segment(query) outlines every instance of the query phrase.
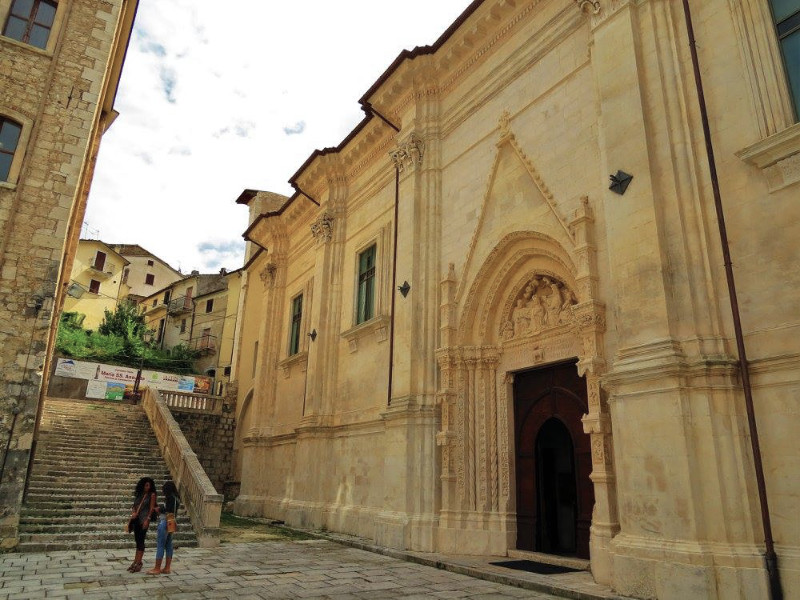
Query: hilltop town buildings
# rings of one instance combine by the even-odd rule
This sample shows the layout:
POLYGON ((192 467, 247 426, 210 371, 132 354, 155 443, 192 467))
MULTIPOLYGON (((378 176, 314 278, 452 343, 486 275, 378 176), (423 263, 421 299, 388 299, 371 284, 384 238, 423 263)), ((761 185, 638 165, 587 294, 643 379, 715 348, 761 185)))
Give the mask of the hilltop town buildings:
MULTIPOLYGON (((243 301, 245 318, 260 305, 260 322, 243 324, 239 347, 241 492, 235 510, 367 537, 382 545, 424 551, 500 555, 519 550, 589 557, 594 577, 625 595, 646 598, 766 598, 771 581, 765 566, 765 537, 772 531, 785 597, 800 597, 800 531, 798 527, 800 394, 798 238, 800 234, 800 136, 796 22, 798 2, 690 0, 696 46, 679 0, 476 0, 434 44, 402 53, 360 100, 367 116, 338 146, 315 152, 290 179, 297 193, 277 206, 262 206, 244 236, 253 243, 243 301), (723 249, 732 255, 761 453, 754 455, 723 249), (719 240, 715 181, 728 231, 728 247, 719 240), (761 465, 772 530, 767 530, 759 496, 761 465), (710 137, 704 135, 703 114, 708 113, 710 137)), ((242 203, 260 200, 251 190, 242 203)))
POLYGON ((20 510, 43 379, 48 371, 47 358, 54 336, 53 316, 61 313, 101 136, 117 117, 113 104, 137 5, 136 0, 0 0, 0 225, 3 231, 0 240, 0 347, 3 368, 0 383, 0 547, 8 548, 16 545, 20 510))
POLYGON ((106 310, 113 313, 119 301, 128 296, 130 290, 125 282, 125 271, 130 268, 130 262, 118 253, 110 246, 98 240, 83 240, 79 240, 72 268, 63 311, 68 312, 76 312, 84 315, 83 327, 94 331, 103 322, 106 310))
POLYGON ((216 386, 215 393, 221 394, 230 380, 235 332, 237 327, 237 316, 241 275, 240 270, 228 272, 224 268, 217 274, 202 274, 196 271, 143 298, 140 302, 148 328, 155 332, 154 342, 163 349, 171 349, 180 345, 198 353, 194 363, 195 373, 213 376, 216 386))

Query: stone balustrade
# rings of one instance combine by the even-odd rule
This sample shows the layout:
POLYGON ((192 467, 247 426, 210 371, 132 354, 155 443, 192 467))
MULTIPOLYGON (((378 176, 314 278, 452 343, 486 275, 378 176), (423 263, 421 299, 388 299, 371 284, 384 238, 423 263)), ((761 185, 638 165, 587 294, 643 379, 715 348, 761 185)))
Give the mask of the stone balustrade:
POLYGON ((142 404, 155 434, 164 459, 177 486, 183 503, 190 514, 200 547, 212 547, 219 544, 219 527, 223 498, 215 489, 170 411, 166 403, 157 390, 143 388, 142 404))
POLYGON ((214 414, 218 415, 222 413, 223 398, 185 392, 171 391, 160 391, 159 395, 164 402, 171 410, 175 410, 183 412, 192 412, 206 414, 214 414))

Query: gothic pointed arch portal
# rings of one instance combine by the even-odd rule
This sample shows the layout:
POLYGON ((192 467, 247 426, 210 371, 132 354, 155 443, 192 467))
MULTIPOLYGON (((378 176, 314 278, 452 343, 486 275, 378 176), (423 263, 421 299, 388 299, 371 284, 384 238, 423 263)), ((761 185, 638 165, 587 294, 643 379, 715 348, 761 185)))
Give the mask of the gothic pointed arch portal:
POLYGON ((518 546, 514 393, 515 375, 566 361, 585 389, 585 409, 572 415, 571 431, 583 436, 575 446, 586 451, 594 502, 588 534, 593 574, 598 581, 611 582, 610 541, 619 530, 612 454, 613 449, 610 413, 599 383, 604 369, 603 342, 605 307, 598 299, 592 211, 585 197, 568 223, 561 215, 551 193, 513 138, 507 114, 501 120, 497 156, 476 230, 460 282, 453 264, 442 283, 442 346, 437 354, 440 370, 441 430, 438 435, 442 481, 439 538, 441 550, 502 555, 518 546), (522 163, 536 186, 521 194, 522 209, 539 210, 534 229, 507 231, 493 247, 485 247, 488 232, 502 230, 502 223, 492 222, 502 195, 498 174, 512 166, 515 159, 522 163))

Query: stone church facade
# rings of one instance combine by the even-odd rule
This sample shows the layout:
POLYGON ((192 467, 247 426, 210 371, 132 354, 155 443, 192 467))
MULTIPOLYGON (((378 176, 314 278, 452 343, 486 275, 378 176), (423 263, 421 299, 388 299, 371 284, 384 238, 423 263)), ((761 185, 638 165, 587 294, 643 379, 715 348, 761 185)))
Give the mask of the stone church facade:
POLYGON ((36 425, 52 353, 57 326, 77 246, 101 136, 115 119, 114 101, 137 6, 137 0, 0 0, 0 247, 0 534, 0 549, 14 548, 18 541, 19 515, 34 443, 36 425))
MULTIPOLYGON (((315 152, 290 180, 297 193, 253 219, 244 237, 262 247, 257 262, 259 318, 258 353, 237 436, 242 485, 235 510, 367 537, 382 545, 415 550, 502 556, 517 549, 590 558, 593 577, 623 594, 646 598, 767 598, 762 515, 698 95, 683 4, 672 0, 486 0, 473 2, 435 44, 403 53, 360 100, 367 116, 339 146, 315 152), (609 175, 633 177, 623 195, 609 189, 609 175)), ((690 2, 748 356, 773 535, 786 597, 800 597, 800 520, 797 516, 800 413, 800 354, 797 349, 800 215, 800 131, 775 19, 767 0, 690 2)))

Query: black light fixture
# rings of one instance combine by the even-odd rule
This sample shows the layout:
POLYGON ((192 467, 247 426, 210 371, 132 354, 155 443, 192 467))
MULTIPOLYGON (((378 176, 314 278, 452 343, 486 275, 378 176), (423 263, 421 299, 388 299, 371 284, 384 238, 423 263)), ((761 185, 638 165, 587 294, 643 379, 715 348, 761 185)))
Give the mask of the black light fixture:
POLYGON ((408 293, 409 293, 411 288, 410 284, 406 281, 402 284, 402 285, 398 287, 398 289, 404 298, 407 297, 408 293))
POLYGON ((610 175, 611 184, 609 189, 620 195, 624 194, 633 178, 633 176, 622 171, 618 170, 616 174, 610 175))
POLYGON ((312 331, 311 332, 307 334, 310 338, 312 342, 314 342, 317 336, 317 334, 316 329, 312 329, 312 331))

